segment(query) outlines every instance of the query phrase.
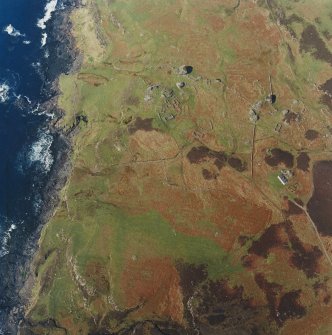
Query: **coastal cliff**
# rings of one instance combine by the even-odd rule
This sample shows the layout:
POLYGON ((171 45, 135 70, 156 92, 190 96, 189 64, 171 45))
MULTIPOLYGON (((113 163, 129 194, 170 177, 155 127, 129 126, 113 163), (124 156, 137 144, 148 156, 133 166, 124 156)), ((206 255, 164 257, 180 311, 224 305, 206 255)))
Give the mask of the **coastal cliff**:
MULTIPOLYGON (((2 162, 11 172, 6 174, 9 186, 2 182, 3 192, 7 197, 4 202, 6 216, 1 215, 1 276, 0 287, 1 297, 0 320, 0 334, 16 334, 20 322, 24 317, 25 307, 30 300, 34 276, 33 256, 37 251, 40 233, 44 224, 49 221, 59 203, 59 193, 65 184, 70 170, 71 134, 55 126, 63 114, 57 103, 59 93, 58 84, 59 74, 77 71, 80 66, 80 56, 70 33, 71 27, 69 16, 73 8, 78 7, 78 1, 60 1, 50 1, 43 4, 42 13, 36 12, 36 7, 25 9, 23 31, 12 28, 14 32, 7 32, 11 40, 7 42, 16 44, 6 54, 2 66, 6 65, 4 61, 14 53, 25 51, 24 59, 13 59, 9 62, 7 72, 16 71, 17 80, 26 80, 23 85, 10 85, 11 94, 1 108, 1 113, 8 114, 8 118, 14 126, 15 135, 11 134, 11 126, 6 123, 6 116, 1 120, 2 128, 2 136, 8 140, 7 146, 9 154, 2 162), (4 218, 11 223, 9 230, 4 232, 4 218), (43 22, 43 27, 39 27, 39 22, 43 22), (59 9, 54 7, 57 2, 59 9), (8 135, 3 132, 4 127, 8 135), (15 208, 12 214, 13 203, 15 208), (6 189, 11 188, 11 193, 6 189)), ((18 1, 15 5, 6 4, 5 8, 20 7, 18 1)), ((14 15, 21 16, 19 11, 14 15)))

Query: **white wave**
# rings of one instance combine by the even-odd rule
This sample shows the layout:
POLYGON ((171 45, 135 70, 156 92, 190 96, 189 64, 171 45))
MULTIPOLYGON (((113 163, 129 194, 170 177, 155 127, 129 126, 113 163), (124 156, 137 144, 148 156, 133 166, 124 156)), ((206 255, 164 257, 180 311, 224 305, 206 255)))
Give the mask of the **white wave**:
POLYGON ((47 37, 47 33, 42 33, 41 46, 42 47, 44 47, 46 44, 48 35, 47 37))
POLYGON ((37 107, 30 111, 32 112, 29 113, 40 116, 42 115, 45 116, 51 120, 55 119, 55 114, 46 110, 40 110, 39 107, 37 107))
POLYGON ((26 117, 26 113, 29 113, 29 109, 30 110, 32 105, 32 101, 27 96, 20 94, 18 95, 14 94, 13 96, 17 99, 13 100, 13 104, 14 106, 24 112, 20 115, 22 115, 22 117, 26 117))
POLYGON ((41 66, 41 63, 39 62, 34 62, 30 65, 34 68, 37 69, 41 66))
POLYGON ((16 73, 8 69, 4 69, 6 70, 0 70, 0 103, 7 103, 13 99, 13 98, 17 98, 17 94, 15 92, 19 85, 20 80, 20 76, 16 73))
POLYGON ((33 207, 35 214, 37 214, 41 211, 43 204, 42 198, 41 197, 39 193, 34 197, 33 206, 33 207))
POLYGON ((51 112, 47 109, 42 109, 41 110, 40 105, 39 103, 32 109, 31 109, 29 113, 32 114, 40 116, 42 115, 46 116, 51 119, 54 119, 55 117, 55 113, 51 112))
POLYGON ((28 45, 32 43, 31 42, 30 40, 24 40, 23 43, 24 44, 28 45))
POLYGON ((51 148, 52 142, 53 144, 53 139, 52 135, 48 132, 43 132, 45 133, 40 133, 39 137, 36 142, 33 143, 28 153, 29 165, 36 164, 43 170, 41 171, 46 173, 49 172, 53 164, 54 159, 52 153, 51 148))
POLYGON ((38 116, 39 112, 40 104, 39 102, 36 107, 32 110, 31 111, 32 114, 37 114, 38 116))
POLYGON ((31 65, 35 72, 43 79, 44 79, 44 74, 41 67, 41 63, 39 62, 35 62, 31 63, 31 65))
POLYGON ((1 235, 1 243, 0 254, 0 258, 3 257, 9 253, 8 246, 9 246, 9 242, 11 238, 11 233, 18 227, 13 223, 11 223, 10 227, 2 234, 1 235))
POLYGON ((24 96, 23 96, 27 101, 30 105, 32 102, 29 98, 30 97, 24 96))
POLYGON ((18 30, 15 28, 10 24, 4 28, 4 32, 9 33, 7 34, 13 37, 23 37, 26 35, 24 34, 23 34, 18 30))
POLYGON ((46 4, 44 12, 45 13, 43 18, 38 20, 37 25, 38 27, 42 29, 46 29, 46 23, 51 19, 52 15, 52 14, 56 9, 57 4, 58 0, 51 0, 46 4))
POLYGON ((43 114, 48 117, 48 118, 52 120, 55 119, 55 113, 49 112, 50 111, 45 111, 43 114))
POLYGON ((5 83, 0 83, 0 102, 2 103, 6 102, 9 98, 10 87, 5 83))

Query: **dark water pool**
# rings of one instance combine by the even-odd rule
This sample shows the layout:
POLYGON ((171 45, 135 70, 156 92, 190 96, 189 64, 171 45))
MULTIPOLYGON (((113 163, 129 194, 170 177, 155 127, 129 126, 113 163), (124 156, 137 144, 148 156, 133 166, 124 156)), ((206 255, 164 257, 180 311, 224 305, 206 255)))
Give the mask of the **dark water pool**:
POLYGON ((314 221, 319 232, 324 235, 332 236, 332 161, 319 161, 314 164, 313 171, 313 177, 314 191, 312 196, 307 205, 308 211, 313 221, 314 221))

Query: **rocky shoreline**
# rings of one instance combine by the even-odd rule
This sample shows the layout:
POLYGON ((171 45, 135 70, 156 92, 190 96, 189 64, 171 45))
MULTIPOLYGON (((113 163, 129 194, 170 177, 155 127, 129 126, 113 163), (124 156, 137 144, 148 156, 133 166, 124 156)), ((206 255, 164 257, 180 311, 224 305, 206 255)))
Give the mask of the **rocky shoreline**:
POLYGON ((80 67, 81 61, 80 55, 75 45, 74 39, 71 33, 72 25, 70 19, 70 15, 73 10, 80 6, 80 0, 65 0, 61 3, 65 6, 65 9, 57 11, 54 15, 47 30, 49 41, 49 55, 43 69, 45 75, 43 92, 50 98, 41 105, 41 109, 53 113, 56 117, 46 126, 53 137, 52 151, 54 156, 54 163, 48 176, 47 181, 42 194, 43 202, 43 207, 38 219, 37 228, 33 234, 26 242, 21 253, 20 259, 16 258, 13 278, 12 283, 8 281, 7 286, 11 293, 12 304, 6 308, 10 310, 4 334, 17 334, 20 328, 24 323, 25 313, 28 307, 34 283, 35 271, 34 257, 38 249, 38 243, 42 229, 47 223, 53 215, 59 203, 59 193, 64 186, 71 171, 70 155, 72 150, 71 143, 73 132, 66 132, 57 126, 57 122, 64 116, 64 111, 59 108, 57 104, 58 98, 60 94, 58 83, 60 74, 75 72, 80 67))

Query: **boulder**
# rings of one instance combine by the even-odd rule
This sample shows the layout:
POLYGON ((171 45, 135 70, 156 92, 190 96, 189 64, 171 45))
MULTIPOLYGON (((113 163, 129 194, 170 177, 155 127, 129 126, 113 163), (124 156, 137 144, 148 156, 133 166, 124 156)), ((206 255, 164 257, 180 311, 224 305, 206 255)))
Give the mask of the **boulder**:
POLYGON ((181 75, 185 75, 189 74, 193 71, 193 67, 188 65, 183 65, 179 67, 178 70, 178 74, 181 75))
POLYGON ((175 84, 177 85, 176 86, 180 89, 184 88, 185 86, 185 82, 179 82, 175 84))
POLYGON ((249 115, 249 119, 252 123, 256 123, 259 119, 259 117, 255 110, 251 109, 250 108, 249 115))

